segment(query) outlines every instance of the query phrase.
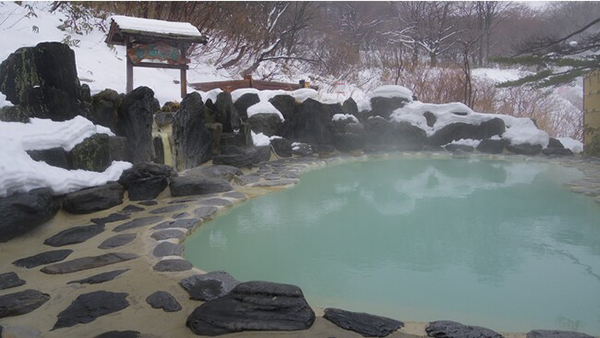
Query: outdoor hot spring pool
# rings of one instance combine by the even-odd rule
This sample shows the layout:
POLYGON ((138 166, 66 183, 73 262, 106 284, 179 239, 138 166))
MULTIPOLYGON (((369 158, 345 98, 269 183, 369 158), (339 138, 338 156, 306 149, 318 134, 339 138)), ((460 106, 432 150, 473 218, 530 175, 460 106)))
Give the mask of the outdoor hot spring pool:
POLYGON ((332 307, 387 316, 407 321, 453 320, 503 331, 526 332, 535 328, 577 330, 596 335, 600 334, 600 206, 591 198, 570 192, 563 184, 583 176, 578 170, 554 164, 480 160, 395 159, 348 163, 306 173, 295 187, 262 196, 238 205, 200 228, 186 242, 185 257, 204 271, 225 270, 239 280, 263 280, 300 285, 312 307, 332 307))

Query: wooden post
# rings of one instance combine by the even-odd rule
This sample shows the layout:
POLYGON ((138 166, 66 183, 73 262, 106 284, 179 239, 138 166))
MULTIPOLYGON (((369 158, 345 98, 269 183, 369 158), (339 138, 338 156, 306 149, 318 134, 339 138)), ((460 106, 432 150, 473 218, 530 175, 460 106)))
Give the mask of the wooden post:
MULTIPOLYGON (((187 94, 187 65, 182 65, 180 71, 180 75, 181 95, 182 100, 187 94)), ((186 49, 187 49, 185 45, 181 45, 181 59, 185 59, 186 57, 186 49)))
POLYGON ((127 64, 126 85, 126 93, 129 93, 133 91, 133 64, 129 57, 128 52, 132 47, 132 44, 130 39, 128 39, 126 46, 126 60, 127 64))

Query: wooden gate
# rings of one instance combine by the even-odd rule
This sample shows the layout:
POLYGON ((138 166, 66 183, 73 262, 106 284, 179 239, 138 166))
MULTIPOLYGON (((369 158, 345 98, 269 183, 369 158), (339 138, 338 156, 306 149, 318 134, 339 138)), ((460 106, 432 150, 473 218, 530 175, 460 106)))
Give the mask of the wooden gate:
MULTIPOLYGON (((600 129, 600 71, 594 71, 584 76, 584 97, 583 101, 584 119, 584 126, 585 130, 592 129, 600 129)), ((593 136, 598 134, 600 132, 596 131, 595 134, 588 133, 584 133, 584 144, 588 144, 591 140, 593 136)))

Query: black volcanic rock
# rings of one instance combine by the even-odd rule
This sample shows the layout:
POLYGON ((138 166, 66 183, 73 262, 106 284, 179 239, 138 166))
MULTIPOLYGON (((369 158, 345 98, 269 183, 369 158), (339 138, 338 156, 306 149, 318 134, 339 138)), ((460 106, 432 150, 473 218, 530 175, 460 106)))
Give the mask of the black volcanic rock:
POLYGON ((72 214, 86 214, 111 208, 122 203, 123 200, 124 190, 122 186, 116 182, 112 182, 105 185, 81 190, 74 192, 65 195, 63 202, 63 209, 72 214))
POLYGON ((214 271, 201 275, 194 275, 184 279, 179 282, 180 286, 186 290, 190 294, 190 299, 204 301, 212 300, 225 295, 230 292, 233 288, 239 284, 239 282, 226 272, 222 271, 214 271))
POLYGON ((61 261, 68 257, 73 251, 69 249, 64 249, 62 250, 57 250, 44 252, 39 254, 14 261, 13 264, 20 267, 31 268, 38 267, 36 266, 44 265, 61 261))
POLYGON ((81 243, 103 232, 105 227, 104 224, 93 224, 95 225, 81 226, 73 227, 62 231, 45 240, 44 244, 55 247, 59 247, 67 245, 81 243))
POLYGON ((64 310, 58 314, 58 320, 52 330, 73 326, 77 324, 85 324, 93 321, 98 317, 119 311, 126 308, 130 305, 127 299, 128 293, 117 293, 105 291, 97 291, 80 295, 64 310))
POLYGON ((60 205, 53 196, 50 188, 41 188, 32 190, 26 193, 17 193, 4 197, 0 198, 0 215, 2 215, 2 222, 0 222, 0 244, 13 238, 26 233, 49 220, 58 212, 60 205))
POLYGON ((209 301, 196 308, 188 318, 186 324, 195 334, 213 336, 236 332, 249 331, 288 331, 305 330, 311 327, 315 319, 315 314, 306 301, 301 290, 296 286, 292 285, 255 281, 239 284, 227 295, 209 301))
POLYGON ((366 337, 384 337, 404 326, 403 322, 388 318, 364 313, 352 312, 340 309, 332 308, 328 308, 324 310, 324 318, 344 329, 356 332, 366 337))
POLYGON ((175 298, 169 293, 165 291, 157 291, 152 294, 146 298, 146 302, 154 308, 158 309, 162 309, 166 312, 173 312, 180 311, 182 308, 175 298))
POLYGON ((0 318, 22 315, 30 312, 38 308, 45 303, 51 298, 49 295, 36 290, 29 289, 19 292, 0 296, 0 318))
POLYGON ((492 330, 482 327, 465 325, 454 321, 435 321, 430 323, 425 329, 429 337, 442 338, 502 338, 503 336, 492 330))

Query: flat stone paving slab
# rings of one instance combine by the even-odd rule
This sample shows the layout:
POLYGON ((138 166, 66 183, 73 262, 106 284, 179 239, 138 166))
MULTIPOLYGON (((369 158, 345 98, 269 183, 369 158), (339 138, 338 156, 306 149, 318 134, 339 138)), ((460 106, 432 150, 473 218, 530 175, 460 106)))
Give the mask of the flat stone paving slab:
POLYGON ((162 272, 169 272, 186 271, 192 269, 192 265, 189 261, 182 259, 166 259, 158 262, 153 268, 155 271, 162 272))
POLYGON ((67 245, 75 244, 84 242, 89 239, 96 236, 104 231, 105 226, 102 222, 101 224, 90 225, 86 226, 80 226, 74 227, 64 230, 45 240, 44 244, 55 247, 59 247, 67 245))
POLYGON ((174 312, 179 311, 182 309, 181 305, 177 301, 171 294, 165 291, 157 291, 152 294, 146 298, 147 303, 153 308, 159 309, 163 309, 163 311, 168 312, 174 312))
POLYGON ((114 279, 124 273, 130 270, 128 269, 120 269, 122 270, 117 270, 106 272, 82 279, 68 282, 67 284, 72 284, 76 283, 81 284, 97 284, 106 282, 114 279))
POLYGON ((110 331, 106 332, 94 337, 95 338, 136 338, 141 337, 141 333, 138 331, 128 330, 126 331, 110 331))
POLYGON ((107 239, 101 243, 98 247, 100 249, 109 249, 123 246, 131 242, 136 238, 136 234, 134 233, 132 234, 122 234, 116 235, 107 239))
POLYGON ((25 280, 20 279, 16 273, 14 272, 7 272, 9 273, 4 273, 0 274, 0 290, 16 287, 26 284, 25 280))
POLYGON ((194 215, 202 219, 208 219, 212 217, 219 209, 217 207, 213 206, 202 206, 198 208, 197 208, 193 211, 194 215))
POLYGON ((118 226, 113 229, 114 232, 120 232, 152 224, 157 223, 163 220, 163 216, 148 216, 150 217, 146 217, 135 219, 129 222, 127 222, 118 226))
POLYGON ((71 254, 74 250, 66 249, 56 250, 44 252, 39 254, 14 261, 13 264, 19 267, 32 268, 42 265, 58 262, 63 260, 71 254))
POLYGON ((32 289, 28 289, 23 291, 0 296, 0 318, 22 315, 30 312, 38 308, 50 299, 50 295, 32 289))
POLYGON ((126 253, 109 253, 104 255, 96 256, 84 257, 48 266, 42 269, 41 271, 47 274, 63 274, 86 270, 104 266, 130 260, 140 257, 136 254, 126 253))
POLYGON ((153 230, 157 230, 173 228, 180 228, 191 229, 203 220, 197 218, 193 218, 191 219, 182 219, 171 221, 167 221, 159 224, 151 228, 153 230))
POLYGON ((163 230, 155 232, 151 235, 152 238, 158 241, 162 240, 173 239, 173 238, 177 239, 181 239, 185 238, 185 234, 183 231, 175 229, 166 229, 168 230, 163 230))
POLYGON ((155 209, 149 212, 152 214, 161 214, 175 212, 189 207, 185 204, 174 204, 176 205, 171 205, 155 209))
POLYGON ((117 293, 105 291, 96 291, 78 296, 67 308, 58 314, 58 320, 52 330, 73 326, 77 324, 84 324, 93 321, 98 317, 119 311, 126 308, 130 305, 126 298, 129 294, 125 293, 117 293))
POLYGON ((155 247, 153 251, 153 255, 156 257, 177 256, 182 256, 184 249, 185 248, 181 245, 168 242, 164 242, 160 243, 155 247))
MULTIPOLYGON (((119 221, 126 220, 130 218, 130 215, 126 212, 124 211, 129 207, 135 207, 133 206, 129 206, 124 209, 123 208, 124 213, 114 213, 102 218, 95 218, 91 219, 91 222, 98 224, 104 224, 119 221)), ((144 209, 139 208, 143 211, 144 209)))

